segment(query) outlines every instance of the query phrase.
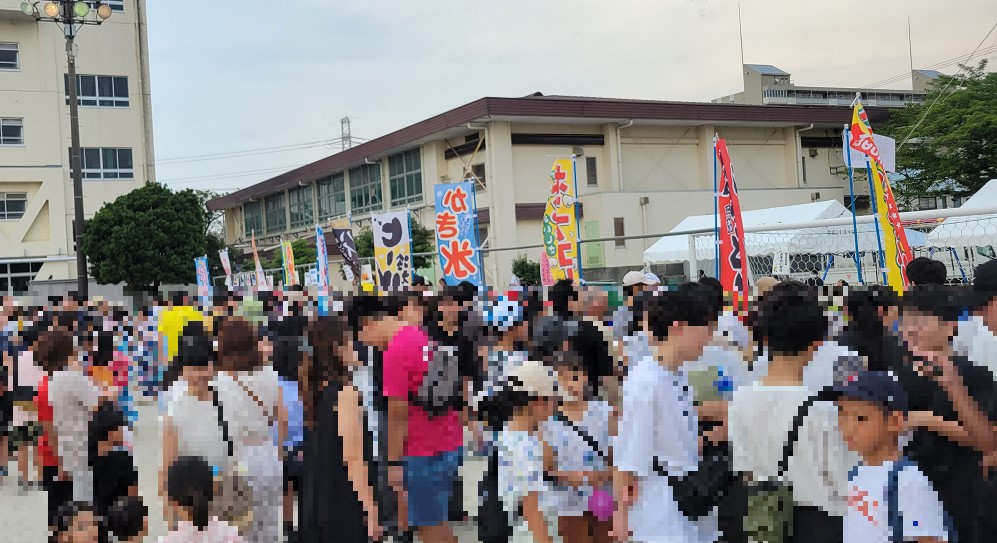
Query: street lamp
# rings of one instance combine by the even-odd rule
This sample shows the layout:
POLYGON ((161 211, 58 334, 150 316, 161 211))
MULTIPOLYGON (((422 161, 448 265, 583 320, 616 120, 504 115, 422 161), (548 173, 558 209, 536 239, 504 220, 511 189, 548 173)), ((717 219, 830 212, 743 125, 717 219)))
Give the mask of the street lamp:
POLYGON ((76 72, 75 36, 83 25, 100 25, 112 15, 112 6, 99 0, 91 1, 56 0, 45 2, 39 12, 39 1, 35 1, 23 1, 20 6, 22 13, 39 21, 53 22, 62 26, 66 39, 66 47, 68 63, 69 109, 71 125, 71 168, 74 198, 74 234, 76 249, 77 265, 78 295, 83 298, 88 297, 88 278, 86 257, 82 248, 84 225, 83 192, 78 107, 78 84, 76 72))

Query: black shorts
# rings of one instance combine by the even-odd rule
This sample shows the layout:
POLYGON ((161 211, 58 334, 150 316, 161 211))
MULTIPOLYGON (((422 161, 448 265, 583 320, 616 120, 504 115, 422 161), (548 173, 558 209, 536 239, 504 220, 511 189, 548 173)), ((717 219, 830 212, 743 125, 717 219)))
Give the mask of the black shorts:
POLYGON ((13 399, 12 395, 9 391, 0 394, 0 437, 7 437, 10 433, 11 427, 13 420, 13 399))
POLYGON ((299 444, 299 446, 286 450, 283 465, 283 488, 285 492, 289 489, 290 484, 293 484, 295 490, 300 492, 301 486, 301 478, 303 470, 302 448, 299 444))

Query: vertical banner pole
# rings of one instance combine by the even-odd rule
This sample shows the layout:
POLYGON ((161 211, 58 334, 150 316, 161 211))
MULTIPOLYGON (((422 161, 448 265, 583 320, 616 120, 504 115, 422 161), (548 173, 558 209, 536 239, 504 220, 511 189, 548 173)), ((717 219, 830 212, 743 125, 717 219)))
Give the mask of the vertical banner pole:
MULTIPOLYGON (((713 141, 714 175, 714 192, 713 196, 714 202, 714 213, 715 223, 714 228, 715 260, 715 277, 720 281, 720 249, 719 226, 719 206, 718 169, 717 140, 718 136, 716 133, 713 141)), ((691 277, 698 277, 695 270, 691 270, 691 277)))
POLYGON ((577 157, 573 153, 571 158, 572 162, 573 188, 574 199, 573 210, 575 217, 575 229, 576 241, 575 239, 578 282, 580 283, 583 277, 582 273, 581 236, 582 231, 579 214, 579 196, 577 180, 577 157))
POLYGON ((875 196, 876 193, 873 184, 873 177, 871 163, 867 158, 866 168, 870 191, 870 197, 873 214, 877 220, 874 220, 875 229, 879 254, 878 262, 883 279, 883 284, 888 286, 887 271, 885 261, 885 255, 883 251, 881 230, 879 224, 879 214, 877 198, 875 196))
MULTIPOLYGON (((851 149, 848 144, 849 138, 849 129, 846 125, 842 132, 843 142, 843 149, 846 155, 850 194, 851 198, 850 205, 853 222, 853 233, 855 250, 854 257, 854 261, 856 265, 859 284, 864 285, 862 267, 857 228, 856 208, 854 186, 854 178, 851 157, 851 149)), ((870 200, 873 200, 873 193, 870 193, 870 200)))

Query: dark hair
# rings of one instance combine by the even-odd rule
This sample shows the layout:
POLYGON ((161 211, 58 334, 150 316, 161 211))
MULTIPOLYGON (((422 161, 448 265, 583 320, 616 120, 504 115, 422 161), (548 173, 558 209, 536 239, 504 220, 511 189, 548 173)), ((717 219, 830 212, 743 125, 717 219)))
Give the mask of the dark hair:
POLYGON ((98 444, 108 439, 109 435, 114 431, 118 429, 124 428, 127 424, 126 418, 124 414, 113 401, 106 400, 100 403, 98 407, 93 414, 88 426, 89 463, 92 467, 97 455, 98 444))
POLYGON ((299 336, 288 337, 280 336, 274 346, 273 361, 274 368, 280 377, 290 381, 297 381, 302 357, 302 338, 299 336))
POLYGON ((108 539, 107 531, 102 519, 98 514, 95 507, 91 504, 86 502, 70 502, 62 505, 57 509, 54 520, 53 540, 57 540, 58 535, 68 532, 72 529, 75 519, 82 513, 88 512, 94 515, 98 528, 98 541, 93 543, 106 543, 108 539))
POLYGON ((912 286, 902 298, 903 309, 910 311, 915 311, 931 315, 948 322, 957 321, 969 303, 969 290, 965 287, 946 285, 925 284, 912 286))
POLYGON ((940 261, 921 256, 914 259, 906 266, 906 273, 909 280, 913 285, 929 285, 927 284, 941 285, 946 283, 947 274, 947 270, 944 264, 940 261))
POLYGON ((667 339, 670 326, 676 323, 683 323, 694 326, 705 326, 717 321, 722 305, 722 297, 711 287, 698 283, 684 283, 675 290, 659 292, 649 298, 646 303, 647 326, 650 333, 660 340, 667 339))
POLYGON ((722 296, 723 294, 723 287, 720 281, 715 278, 711 277, 700 277, 697 282, 702 285, 708 286, 716 291, 722 296))
POLYGON ((571 279, 560 279, 550 289, 549 294, 554 314, 563 317, 571 317, 570 302, 578 299, 578 294, 571 279))
POLYGON ((566 319, 556 316, 545 316, 538 319, 533 328, 531 355, 536 359, 545 361, 554 359, 557 353, 565 349, 565 347, 578 332, 578 323, 571 319, 566 319))
POLYGON ((828 319, 820 303, 815 289, 797 281, 786 281, 774 286, 760 303, 756 321, 756 328, 760 342, 773 354, 784 355, 796 355, 807 350, 814 344, 822 340, 827 336, 829 329, 828 319))
POLYGON ((189 512, 196 527, 200 530, 207 528, 209 521, 209 508, 214 495, 214 481, 212 467, 203 459, 199 457, 184 456, 177 459, 170 465, 167 474, 167 494, 169 499, 189 512))
POLYGON ((492 394, 482 399, 478 405, 478 411, 482 420, 490 430, 501 430, 517 411, 528 406, 536 398, 530 393, 520 390, 514 390, 506 383, 492 394))
POLYGON ((120 541, 134 538, 141 534, 144 528, 144 522, 148 514, 148 509, 140 496, 124 496, 115 501, 107 511, 106 520, 108 530, 120 541))
POLYGON ((305 423, 312 428, 315 424, 319 396, 327 383, 345 382, 350 371, 340 353, 340 348, 351 336, 352 332, 349 327, 346 319, 340 316, 317 317, 309 326, 307 332, 308 345, 305 350, 307 355, 298 379, 301 383, 305 423))
POLYGON ((261 359, 256 331, 253 324, 240 317, 231 317, 221 321, 218 326, 218 338, 219 368, 225 371, 237 372, 254 370, 261 365, 261 359))
POLYGON ((74 354, 73 338, 67 331, 57 328, 51 328, 40 335, 36 345, 36 354, 39 362, 47 372, 51 373, 65 368, 68 361, 74 354))

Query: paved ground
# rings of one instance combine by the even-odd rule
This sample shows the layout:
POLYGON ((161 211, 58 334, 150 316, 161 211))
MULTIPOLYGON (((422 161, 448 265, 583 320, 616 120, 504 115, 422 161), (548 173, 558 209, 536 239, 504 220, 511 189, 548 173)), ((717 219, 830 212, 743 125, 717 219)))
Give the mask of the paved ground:
MULTIPOLYGON (((157 477, 161 461, 161 428, 155 403, 139 406, 139 416, 135 431, 135 460, 139 475, 139 490, 150 511, 149 521, 150 535, 147 541, 153 541, 166 531, 163 519, 163 505, 158 493, 157 477)), ((7 543, 46 543, 46 494, 38 489, 23 492, 18 489, 12 477, 8 477, 0 488, 0 541, 7 543)), ((483 461, 471 460, 465 467, 465 507, 469 512, 476 509, 475 501, 477 496, 476 485, 483 471, 483 461)), ((461 543, 475 543, 474 531, 471 526, 461 526, 458 531, 461 543)), ((16 470, 16 464, 12 461, 9 466, 12 473, 16 470)))

